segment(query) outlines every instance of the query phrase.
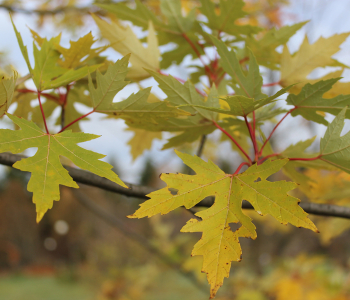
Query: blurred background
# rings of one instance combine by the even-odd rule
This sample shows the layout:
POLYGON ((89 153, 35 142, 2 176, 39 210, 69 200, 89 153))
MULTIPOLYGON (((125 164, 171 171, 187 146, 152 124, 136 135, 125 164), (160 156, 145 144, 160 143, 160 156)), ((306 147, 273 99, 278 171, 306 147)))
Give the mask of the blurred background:
MULTIPOLYGON (((121 299, 136 300, 207 299, 209 288, 204 274, 200 273, 202 257, 190 257, 191 249, 201 235, 180 233, 180 229, 192 215, 181 209, 167 215, 138 220, 125 218, 136 210, 142 200, 129 198, 90 187, 82 187, 80 195, 67 188, 61 188, 61 201, 56 203, 39 224, 35 224, 35 209, 26 187, 29 177, 23 172, 1 165, 0 170, 0 300, 110 300, 121 299)), ((322 233, 317 235, 310 231, 281 225, 273 219, 248 212, 256 224, 258 236, 256 240, 242 240, 243 262, 233 264, 230 277, 218 293, 216 299, 259 300, 345 300, 350 298, 350 220, 310 216, 322 233)), ((10 11, 30 53, 32 53, 32 38, 27 26, 43 36, 52 37, 62 32, 63 46, 92 30, 94 37, 100 36, 97 27, 88 12, 95 12, 92 1, 76 0, 29 1, 11 0, 0 2, 0 68, 12 65, 24 77, 28 72, 17 43, 9 18, 10 11)), ((133 135, 121 120, 102 120, 99 115, 81 124, 83 131, 102 135, 97 142, 88 142, 86 147, 104 154, 123 180, 156 188, 163 186, 158 176, 162 172, 181 172, 185 168, 171 150, 159 151, 166 141, 160 138, 154 141, 151 148, 134 160, 128 144, 133 135)), ((253 16, 247 21, 269 28, 310 20, 287 44, 291 52, 297 51, 306 33, 311 43, 321 36, 328 37, 334 34, 350 31, 350 2, 346 0, 251 0, 246 2, 246 9, 253 16)), ((310 199, 316 202, 324 196, 349 187, 350 177, 340 173, 307 172, 316 181, 309 195, 294 192, 304 200, 310 199)), ((283 123, 274 139, 283 137, 283 141, 276 146, 283 149, 291 143, 317 135, 321 136, 325 129, 297 117, 283 123), (294 127, 286 134, 283 129, 294 127)), ((232 173, 238 164, 236 155, 222 155, 232 150, 226 141, 218 149, 215 142, 221 138, 214 132, 208 138, 204 156, 217 162, 222 169, 232 173)), ((344 64, 350 65, 349 38, 335 57, 344 64)), ((186 68, 190 61, 185 59, 181 66, 171 66, 166 72, 186 79, 186 68)), ((185 11, 199 5, 197 1, 181 0, 185 11)), ((159 10, 159 0, 143 0, 153 10, 159 10)), ((278 81, 278 72, 269 72, 263 75, 271 82, 278 81)), ((194 143, 183 146, 182 151, 194 152, 199 144, 194 143)), ((112 49, 104 52, 112 61, 121 57, 112 49)), ((130 85, 118 97, 130 94, 137 86, 130 85)), ((350 196, 342 195, 340 200, 342 205, 349 205, 350 196)), ((317 70, 313 76, 320 77, 328 70, 317 70)), ((150 79, 143 83, 144 87, 157 84, 150 79)), ((6 120, 1 122, 1 128, 12 127, 6 120)), ((344 71, 344 81, 350 81, 350 74, 344 71)), ((156 87, 151 90, 162 96, 162 92, 156 87)), ((104 0, 99 3, 121 2, 104 0)), ((286 179, 281 173, 277 179, 286 179)), ((84 107, 78 107, 84 113, 84 107)))

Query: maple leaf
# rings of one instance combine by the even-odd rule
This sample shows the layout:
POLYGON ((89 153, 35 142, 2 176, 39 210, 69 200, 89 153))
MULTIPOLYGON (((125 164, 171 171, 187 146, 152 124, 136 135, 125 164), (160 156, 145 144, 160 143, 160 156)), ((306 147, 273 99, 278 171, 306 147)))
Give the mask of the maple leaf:
MULTIPOLYGON (((350 175, 344 172, 335 171, 327 172, 319 170, 310 169, 305 172, 307 176, 311 177, 313 179, 308 190, 303 191, 312 202, 321 203, 340 205, 350 207, 349 200, 350 191, 349 187, 350 175)), ((320 228, 321 235, 320 236, 321 240, 324 244, 329 245, 332 238, 338 236, 350 227, 350 223, 348 220, 339 218, 320 218, 317 222, 318 228, 320 228)))
POLYGON ((145 122, 149 121, 154 122, 159 119, 163 120, 170 117, 183 116, 191 115, 191 113, 179 109, 175 107, 170 106, 168 102, 164 101, 153 102, 153 103, 147 101, 151 88, 147 88, 129 96, 128 98, 120 102, 113 102, 115 95, 125 87, 128 83, 125 79, 128 68, 128 60, 130 56, 129 54, 114 64, 109 66, 105 74, 103 76, 98 70, 96 73, 96 80, 97 86, 96 89, 90 75, 88 78, 90 83, 88 83, 92 104, 94 111, 113 114, 115 116, 128 119, 142 118, 145 122))
MULTIPOLYGON (((96 4, 100 7, 116 15, 118 19, 131 21, 134 25, 139 26, 146 30, 151 22, 157 31, 157 37, 160 45, 164 45, 170 43, 177 44, 176 48, 162 54, 162 60, 161 62, 162 68, 168 68, 173 62, 180 63, 186 55, 190 54, 195 57, 196 53, 185 39, 183 34, 186 34, 190 40, 196 44, 199 40, 197 33, 203 33, 203 30, 196 18, 195 11, 193 10, 184 18, 182 14, 181 2, 172 0, 161 0, 160 4, 163 20, 168 20, 168 23, 162 21, 148 8, 138 0, 135 0, 136 5, 134 10, 123 3, 113 4, 96 4)), ((198 51, 202 54, 204 53, 201 47, 198 47, 198 51)))
POLYGON ((350 174, 350 161, 348 158, 350 155, 350 131, 344 135, 340 137, 344 124, 345 116, 347 109, 346 106, 335 118, 327 128, 323 138, 321 138, 320 145, 320 159, 350 174))
POLYGON ((134 132, 134 136, 129 140, 128 144, 131 148, 130 152, 132 156, 133 160, 134 160, 141 155, 142 155, 145 150, 147 150, 151 149, 152 145, 154 139, 162 139, 162 133, 160 132, 153 132, 141 129, 133 128, 129 128, 126 130, 134 132))
POLYGON ((225 109, 200 105, 191 105, 191 106, 219 113, 227 115, 240 116, 246 116, 250 113, 276 100, 276 98, 285 93, 291 88, 289 87, 279 90, 275 95, 258 100, 254 101, 254 99, 243 96, 230 96, 225 99, 220 99, 226 101, 229 106, 229 110, 225 109))
POLYGON ((100 53, 106 50, 109 46, 100 47, 92 49, 92 45, 97 41, 93 38, 91 31, 83 37, 76 41, 70 41, 70 48, 65 48, 57 44, 55 45, 57 50, 62 54, 63 58, 59 60, 59 65, 67 69, 71 68, 75 69, 84 65, 94 58, 98 57, 100 53))
POLYGON ((169 138, 167 143, 163 146, 162 150, 163 150, 175 147, 182 145, 186 143, 190 143, 194 142, 200 138, 201 136, 206 135, 211 133, 215 130, 218 129, 211 123, 205 123, 201 126, 200 126, 192 128, 188 128, 188 129, 173 137, 169 138))
POLYGON ((96 5, 106 10, 111 13, 115 14, 119 19, 131 21, 134 25, 142 27, 145 30, 147 30, 150 21, 153 23, 157 31, 164 29, 164 25, 153 12, 149 9, 139 0, 135 0, 135 5, 136 3, 135 9, 131 9, 124 3, 108 4, 96 3, 96 5))
POLYGON ((181 3, 180 1, 168 0, 161 0, 161 5, 160 5, 162 13, 165 15, 168 21, 168 24, 171 29, 180 32, 178 33, 183 33, 187 32, 191 30, 195 22, 196 18, 195 10, 191 10, 187 16, 185 18, 182 14, 181 7, 181 3))
POLYGON ((2 117, 7 111, 12 102, 16 85, 16 81, 18 77, 18 74, 15 70, 13 76, 9 77, 3 76, 0 80, 0 117, 2 117))
POLYGON ((80 79, 86 76, 89 72, 93 72, 101 65, 85 66, 77 69, 71 68, 65 68, 59 65, 59 61, 61 54, 57 51, 56 46, 60 39, 60 35, 50 40, 36 38, 39 40, 40 50, 34 42, 33 47, 33 51, 35 64, 33 69, 30 63, 27 48, 23 43, 22 37, 16 28, 13 22, 12 22, 19 46, 23 56, 27 64, 29 71, 38 90, 41 91, 67 85, 72 82, 80 79))
MULTIPOLYGON (((309 120, 326 125, 328 125, 328 121, 326 121, 324 117, 316 112, 326 112, 331 114, 336 115, 346 106, 350 105, 350 95, 340 95, 335 97, 331 99, 325 99, 321 97, 325 92, 329 91, 332 87, 340 78, 333 78, 328 80, 316 82, 315 84, 306 84, 298 95, 290 94, 286 100, 289 105, 294 105, 296 108, 291 113, 292 116, 300 115, 309 120)), ((346 115, 347 118, 350 118, 350 111, 347 110, 346 115)))
POLYGON ((259 67, 254 56, 250 50, 249 53, 249 64, 248 71, 247 75, 244 74, 239 61, 234 51, 229 51, 227 47, 223 42, 212 36, 211 37, 212 41, 216 47, 221 58, 221 64, 225 71, 232 77, 233 81, 232 87, 234 90, 236 95, 242 95, 246 97, 251 98, 258 100, 266 97, 267 96, 261 93, 261 89, 263 82, 262 78, 260 74, 259 67))
POLYGON ((32 122, 7 114, 12 121, 22 129, 19 130, 0 129, 0 153, 4 152, 21 153, 26 149, 34 147, 39 148, 34 156, 20 160, 13 165, 14 168, 32 173, 31 177, 28 183, 28 191, 33 192, 33 201, 36 205, 37 217, 37 222, 40 221, 47 210, 52 208, 53 202, 60 199, 59 185, 64 185, 69 187, 78 188, 78 186, 69 175, 67 170, 62 165, 60 161, 60 156, 64 156, 74 163, 77 167, 89 171, 106 178, 124 187, 128 188, 111 169, 112 165, 99 160, 105 156, 82 148, 75 144, 88 141, 97 138, 97 135, 82 133, 73 133, 69 130, 53 135, 42 132, 39 127, 32 122))
POLYGON ((250 218, 243 213, 241 206, 243 200, 249 201, 257 212, 262 215, 270 214, 283 224, 291 223, 296 226, 310 229, 317 232, 315 225, 307 218, 307 214, 298 205, 299 200, 286 193, 298 186, 294 183, 285 181, 273 182, 267 181, 266 178, 280 170, 288 161, 288 159, 268 161, 258 166, 254 165, 240 175, 226 174, 218 167, 210 161, 206 162, 199 157, 181 153, 176 151, 177 155, 182 159, 184 163, 194 170, 197 175, 173 174, 162 174, 161 179, 167 183, 167 187, 146 195, 151 198, 139 206, 141 207, 129 218, 150 217, 159 213, 165 214, 183 205, 188 209, 194 206, 207 196, 215 196, 215 203, 208 209, 195 214, 203 220, 191 219, 180 231, 185 232, 203 232, 202 238, 194 247, 192 255, 203 255, 203 271, 207 273, 207 277, 211 287, 211 299, 215 296, 216 292, 223 283, 224 277, 228 278, 231 262, 241 260, 241 249, 238 238, 243 237, 257 238, 255 227, 250 218), (230 228, 230 223, 240 223, 241 227, 233 233, 230 228))
POLYGON ((220 107, 219 102, 218 95, 215 86, 213 86, 208 101, 204 102, 204 98, 197 92, 194 85, 190 81, 186 81, 185 84, 181 84, 180 82, 170 75, 169 76, 163 75, 153 71, 149 70, 148 71, 154 78, 159 84, 159 86, 164 92, 168 96, 166 100, 172 104, 177 106, 184 105, 183 109, 193 114, 197 112, 199 114, 203 117, 209 120, 214 120, 218 117, 211 112, 196 107, 203 106, 203 108, 210 107, 220 107), (185 107, 189 105, 194 107, 185 107))
MULTIPOLYGON (((339 47, 349 35, 349 33, 344 33, 342 34, 336 34, 328 38, 319 38, 315 43, 310 45, 306 35, 305 38, 299 49, 295 54, 291 55, 286 44, 284 47, 281 59, 281 76, 280 83, 283 87, 300 82, 307 81, 307 76, 316 68, 330 66, 345 66, 330 57, 339 51, 339 47)), ((299 84, 290 91, 293 93, 298 93, 303 85, 304 84, 299 84)))
POLYGON ((132 65, 128 77, 135 80, 141 80, 149 77, 149 73, 144 70, 145 68, 157 71, 159 68, 160 52, 157 39, 154 28, 151 22, 149 24, 147 40, 148 47, 146 49, 129 26, 124 28, 119 24, 115 22, 109 23, 95 16, 93 16, 96 23, 100 29, 102 36, 109 40, 112 48, 124 56, 131 53, 130 62, 132 65))
MULTIPOLYGON (((349 82, 343 82, 337 81, 332 87, 330 90, 325 92, 323 96, 323 97, 328 99, 340 95, 350 94, 350 86, 349 82)), ((344 73, 344 68, 340 69, 342 70, 336 70, 338 71, 331 72, 320 78, 315 80, 308 80, 308 83, 312 84, 316 83, 321 80, 328 80, 330 79, 342 77, 343 71, 344 73)))
POLYGON ((287 113, 289 111, 288 110, 280 108, 276 108, 276 103, 271 103, 271 104, 263 106, 255 110, 255 117, 256 123, 264 124, 263 123, 263 121, 269 121, 269 120, 274 122, 277 121, 273 118, 283 113, 287 113))
POLYGON ((240 0, 220 0, 219 7, 221 11, 217 12, 216 7, 216 3, 210 0, 201 0, 201 4, 200 11, 206 16, 208 20, 205 24, 210 28, 219 32, 225 32, 234 36, 242 34, 247 35, 257 33, 261 31, 262 29, 258 27, 249 25, 238 25, 236 22, 238 19, 246 17, 247 13, 242 9, 245 5, 244 1, 240 0))
POLYGON ((265 66, 271 69, 278 70, 281 59, 281 54, 274 50, 279 46, 287 43, 287 42, 300 28, 304 26, 307 22, 302 22, 288 26, 284 26, 278 29, 274 28, 271 29, 264 34, 263 37, 258 40, 249 35, 246 39, 246 47, 252 51, 255 55, 256 59, 260 65, 265 66))

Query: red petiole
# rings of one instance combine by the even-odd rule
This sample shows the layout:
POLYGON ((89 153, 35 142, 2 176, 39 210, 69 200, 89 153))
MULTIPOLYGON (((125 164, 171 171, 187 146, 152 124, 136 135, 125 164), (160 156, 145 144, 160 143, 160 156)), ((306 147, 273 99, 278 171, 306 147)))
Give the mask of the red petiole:
POLYGON ((237 175, 243 166, 246 165, 249 167, 251 165, 247 162, 242 162, 236 170, 234 174, 233 172, 233 176, 237 175))
POLYGON ((288 111, 278 123, 277 123, 268 137, 265 141, 261 148, 259 152, 259 156, 261 156, 264 148, 269 140, 270 140, 273 134, 276 130, 278 127, 290 113, 296 109, 298 108, 296 107, 294 107, 294 108, 288 111))
POLYGON ((279 82, 272 82, 274 83, 263 84, 262 87, 269 87, 273 86, 278 85, 281 83, 279 82))
POLYGON ((69 125, 64 126, 58 133, 60 133, 64 131, 66 129, 80 120, 95 112, 95 109, 93 109, 93 110, 86 114, 81 116, 68 124, 69 125))
POLYGON ((255 161, 257 161, 258 157, 258 148, 256 140, 255 133, 253 130, 252 126, 251 125, 248 121, 246 116, 244 116, 244 119, 247 127, 249 131, 250 136, 253 144, 255 157, 255 161))
POLYGON ((47 134, 49 134, 49 131, 47 126, 46 119, 42 105, 41 100, 41 93, 39 90, 37 93, 38 97, 38 99, 42 115, 46 131, 47 134))
MULTIPOLYGON (((41 93, 41 96, 44 96, 45 98, 53 100, 60 103, 60 101, 59 97, 56 97, 50 94, 46 93, 41 93)), ((27 89, 17 89, 17 92, 22 93, 33 93, 37 94, 38 92, 38 91, 27 89)))
POLYGON ((311 161, 319 159, 323 156, 321 155, 319 155, 319 156, 311 158, 289 158, 290 161, 311 161))
POLYGON ((226 135, 226 136, 230 138, 233 142, 240 150, 246 157, 248 160, 250 164, 251 165, 252 165, 252 161, 249 156, 240 145, 231 135, 216 122, 214 121, 212 121, 214 125, 226 135))

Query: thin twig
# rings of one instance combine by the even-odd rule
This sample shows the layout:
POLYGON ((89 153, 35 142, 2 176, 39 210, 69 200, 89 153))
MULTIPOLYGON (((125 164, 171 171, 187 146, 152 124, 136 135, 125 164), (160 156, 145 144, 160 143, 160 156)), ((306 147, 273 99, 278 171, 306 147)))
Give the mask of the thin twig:
POLYGON ((94 6, 84 7, 69 6, 59 7, 54 9, 48 10, 31 10, 19 7, 4 4, 0 4, 0 9, 2 9, 6 10, 11 13, 31 14, 35 14, 43 16, 47 15, 51 15, 52 16, 58 14, 73 12, 81 14, 87 14, 90 12, 96 13, 100 13, 102 12, 98 9, 93 7, 94 6))
POLYGON ((207 139, 207 136, 206 135, 202 135, 199 146, 197 150, 196 156, 197 155, 198 157, 202 157, 201 156, 203 152, 205 143, 207 139))
POLYGON ((61 106, 61 130, 63 130, 65 126, 64 123, 65 125, 65 110, 68 98, 68 96, 71 86, 68 84, 66 87, 66 93, 65 93, 63 102, 61 106))

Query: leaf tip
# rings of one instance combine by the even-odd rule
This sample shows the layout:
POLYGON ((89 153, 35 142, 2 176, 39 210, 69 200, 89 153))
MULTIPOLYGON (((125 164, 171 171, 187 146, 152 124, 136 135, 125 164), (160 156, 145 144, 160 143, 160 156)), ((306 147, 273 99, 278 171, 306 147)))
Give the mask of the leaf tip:
POLYGON ((36 222, 39 223, 42 219, 45 214, 45 212, 39 211, 38 210, 36 218, 36 222))

